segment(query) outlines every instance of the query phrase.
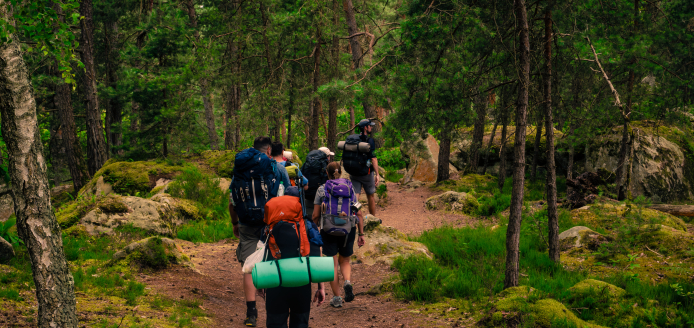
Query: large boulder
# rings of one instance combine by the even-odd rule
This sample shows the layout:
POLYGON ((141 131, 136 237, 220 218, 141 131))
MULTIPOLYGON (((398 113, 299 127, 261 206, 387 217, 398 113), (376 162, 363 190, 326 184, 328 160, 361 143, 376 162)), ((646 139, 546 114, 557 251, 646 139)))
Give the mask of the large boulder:
POLYGON ((426 208, 430 210, 443 210, 471 214, 479 208, 479 203, 475 197, 465 192, 446 191, 445 193, 431 197, 426 200, 426 208))
POLYGON ((6 262, 15 257, 15 253, 12 245, 7 241, 1 237, 0 238, 0 263, 6 262))
MULTIPOLYGON (((650 122, 634 122, 630 130, 633 143, 632 171, 629 188, 632 198, 641 195, 652 198, 656 201, 668 202, 693 198, 694 163, 687 157, 692 155, 690 149, 680 146, 689 142, 682 131, 675 127, 659 127, 657 132, 650 122)), ((600 167, 614 173, 618 167, 623 127, 618 127, 613 129, 607 134, 595 138, 589 143, 586 165, 586 171, 597 171, 600 167)))
POLYGON ((370 225, 370 230, 365 231, 365 245, 355 250, 355 254, 357 259, 368 265, 372 265, 376 263, 384 263, 388 265, 392 264, 395 258, 402 256, 409 256, 415 254, 422 254, 430 258, 432 257, 426 246, 420 243, 408 240, 406 235, 394 228, 381 225, 374 222, 370 225))
POLYGON ((182 248, 174 241, 168 238, 150 237, 145 239, 132 243, 114 254, 112 260, 116 262, 123 260, 127 260, 132 264, 138 264, 143 267, 158 269, 165 268, 173 264, 178 264, 186 266, 193 267, 189 257, 184 254, 182 248))
MULTIPOLYGON (((435 182, 437 177, 438 168, 439 146, 436 140, 432 135, 428 135, 425 140, 418 140, 413 143, 403 143, 401 146, 401 151, 404 157, 409 158, 409 162, 407 171, 404 176, 402 182, 407 183, 414 180, 426 182, 435 182)), ((457 170, 454 166, 449 164, 450 174, 457 174, 457 170)))
POLYGON ((139 162, 107 162, 79 192, 79 195, 89 196, 95 195, 100 197, 112 193, 137 196, 143 195, 152 191, 157 185, 158 181, 162 182, 171 179, 182 170, 182 166, 171 165, 154 161, 141 161, 139 162))
POLYGON ((584 226, 575 226, 563 232, 558 236, 560 248, 563 251, 575 248, 585 247, 591 250, 595 250, 602 244, 608 241, 608 238, 584 226))
POLYGON ((108 196, 106 200, 99 203, 97 207, 86 214, 79 222, 84 226, 87 233, 92 234, 112 234, 114 228, 125 225, 130 225, 134 227, 160 234, 169 234, 175 231, 175 227, 184 223, 189 220, 201 219, 200 213, 191 201, 171 197, 167 194, 158 194, 149 199, 131 196, 108 196))

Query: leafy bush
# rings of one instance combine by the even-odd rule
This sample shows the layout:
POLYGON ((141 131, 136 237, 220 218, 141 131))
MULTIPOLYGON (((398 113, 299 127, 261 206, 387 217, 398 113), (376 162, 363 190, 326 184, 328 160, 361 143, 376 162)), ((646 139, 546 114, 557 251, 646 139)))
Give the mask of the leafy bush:
POLYGON ((476 214, 482 216, 492 216, 503 211, 509 207, 511 203, 511 195, 507 194, 502 194, 498 193, 491 196, 484 195, 478 198, 479 206, 476 214))
POLYGON ((382 148, 377 150, 378 163, 380 167, 386 168, 390 171, 396 171, 406 167, 407 163, 401 154, 399 147, 392 148, 382 148))
POLYGON ((212 175, 201 172, 197 167, 191 166, 185 166, 182 171, 168 187, 168 192, 171 196, 191 200, 197 203, 202 216, 211 219, 225 219, 229 218, 228 208, 229 190, 221 190, 219 180, 212 175))
POLYGON ((392 170, 388 170, 387 172, 386 170, 385 177, 386 181, 397 183, 404 177, 404 174, 397 173, 397 171, 392 170))
POLYGON ((23 244, 23 241, 17 236, 16 232, 9 230, 16 225, 16 217, 13 213, 4 223, 0 221, 0 236, 14 246, 18 245, 23 244))
POLYGON ((203 242, 207 243, 214 242, 234 237, 233 232, 233 227, 230 220, 203 220, 201 221, 196 221, 180 226, 177 232, 177 238, 193 242, 203 242))

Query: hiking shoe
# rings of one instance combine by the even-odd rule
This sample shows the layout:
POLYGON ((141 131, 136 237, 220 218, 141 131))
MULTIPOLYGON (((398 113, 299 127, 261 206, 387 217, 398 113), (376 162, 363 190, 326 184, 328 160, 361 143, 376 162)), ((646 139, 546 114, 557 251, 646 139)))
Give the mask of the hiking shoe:
POLYGON ((257 323, 257 315, 253 316, 251 316, 247 317, 244 321, 244 325, 248 327, 256 327, 257 323))
POLYGON ((341 297, 339 296, 334 296, 330 302, 330 305, 333 307, 338 308, 343 306, 343 301, 341 297))
POLYGON ((343 287, 345 294, 345 302, 350 302, 354 300, 355 296, 353 292, 353 287, 350 281, 345 281, 343 287))

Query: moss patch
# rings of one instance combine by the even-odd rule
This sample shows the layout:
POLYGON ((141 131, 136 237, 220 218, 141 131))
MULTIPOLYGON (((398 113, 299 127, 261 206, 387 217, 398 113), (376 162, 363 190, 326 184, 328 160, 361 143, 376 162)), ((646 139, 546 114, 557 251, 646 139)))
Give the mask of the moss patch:
POLYGON ((85 215, 90 211, 96 207, 96 197, 84 196, 86 197, 79 197, 75 200, 67 204, 55 213, 57 221, 62 229, 66 229, 72 226, 78 222, 85 215))
POLYGON ((172 166, 165 163, 160 163, 153 161, 140 161, 138 162, 116 162, 102 167, 94 176, 91 180, 80 192, 81 195, 85 190, 91 190, 95 185, 99 177, 103 176, 105 182, 110 184, 116 193, 126 195, 134 195, 148 193, 154 188, 158 179, 163 178, 171 179, 175 175, 182 170, 182 166, 172 166))
POLYGON ((123 213, 128 212, 128 207, 121 201, 121 197, 117 195, 108 195, 108 196, 100 200, 97 206, 99 209, 105 213, 113 214, 118 213, 123 213))
POLYGON ((449 191, 440 195, 430 197, 426 202, 427 209, 432 210, 442 210, 465 213, 466 214, 472 214, 478 209, 479 203, 475 197, 468 193, 458 193, 453 191, 449 191))
POLYGON ((206 164, 216 172, 218 176, 226 178, 232 178, 233 174, 234 161, 236 153, 235 151, 225 150, 227 151, 217 151, 210 150, 204 151, 201 155, 204 163, 206 164))
POLYGON ((578 283, 569 289, 573 299, 574 298, 583 298, 592 296, 598 298, 608 298, 612 300, 626 296, 626 291, 623 289, 608 283, 599 280, 591 279, 587 279, 578 283))
POLYGON ((654 224, 661 224, 682 231, 687 231, 686 225, 682 219, 669 214, 654 210, 631 205, 626 205, 608 204, 604 203, 590 205, 588 209, 577 209, 571 212, 574 223, 581 223, 597 231, 606 229, 613 230, 622 226, 629 221, 633 221, 636 216, 645 223, 654 224))

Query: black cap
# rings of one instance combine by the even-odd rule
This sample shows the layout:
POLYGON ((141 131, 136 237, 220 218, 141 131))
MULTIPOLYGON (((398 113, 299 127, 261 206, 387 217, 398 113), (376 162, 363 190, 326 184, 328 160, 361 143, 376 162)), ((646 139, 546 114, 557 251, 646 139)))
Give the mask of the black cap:
POLYGON ((285 189, 285 195, 289 196, 300 197, 300 193, 299 189, 295 186, 291 186, 285 189))
POLYGON ((359 127, 361 128, 365 127, 369 125, 374 126, 375 124, 375 123, 368 119, 362 119, 358 124, 359 127))

